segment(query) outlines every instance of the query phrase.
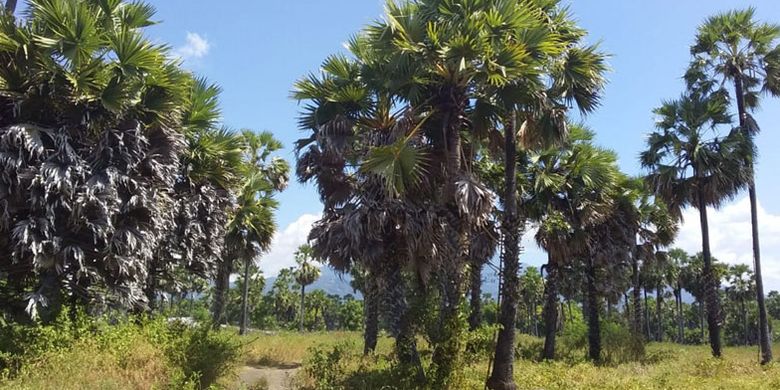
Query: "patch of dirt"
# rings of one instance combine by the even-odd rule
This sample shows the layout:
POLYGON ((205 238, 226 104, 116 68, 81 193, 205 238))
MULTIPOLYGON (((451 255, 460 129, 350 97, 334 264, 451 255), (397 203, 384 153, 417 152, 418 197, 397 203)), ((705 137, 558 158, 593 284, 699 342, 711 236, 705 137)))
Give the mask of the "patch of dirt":
POLYGON ((267 390, 291 390, 290 383, 292 378, 300 368, 294 364, 289 366, 269 367, 263 367, 243 366, 239 372, 238 388, 250 388, 265 379, 268 386, 267 390))

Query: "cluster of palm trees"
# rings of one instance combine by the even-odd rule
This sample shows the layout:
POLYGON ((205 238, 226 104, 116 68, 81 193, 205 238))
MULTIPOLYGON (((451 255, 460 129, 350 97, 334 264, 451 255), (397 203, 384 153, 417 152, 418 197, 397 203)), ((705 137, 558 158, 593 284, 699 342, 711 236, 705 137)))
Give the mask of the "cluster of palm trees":
MULTIPOLYGON (((347 46, 352 56, 333 55, 324 62, 320 73, 307 76, 295 85, 294 97, 305 104, 298 122, 307 135, 298 141, 297 178, 316 183, 324 205, 323 217, 310 233, 313 255, 341 271, 360 269, 367 277, 366 307, 381 305, 389 314, 389 327, 400 363, 413 368, 418 379, 444 388, 460 359, 465 322, 458 314, 467 287, 471 287, 471 329, 479 325, 481 268, 499 246, 502 265, 498 338, 488 387, 496 389, 514 388, 512 368, 518 299, 524 287, 519 282, 519 242, 530 223, 538 226, 537 241, 550 257, 545 269, 545 358, 554 358, 559 288, 582 290, 589 333, 589 357, 600 360, 600 304, 617 301, 628 286, 633 286, 634 332, 642 343, 641 269, 666 261, 665 248, 673 242, 683 207, 699 208, 702 218, 704 273, 713 354, 720 355, 717 284, 712 276, 706 219, 706 206, 717 206, 745 187, 752 188, 753 136, 758 128, 748 112, 757 106, 758 91, 773 92, 778 81, 776 27, 752 21, 752 10, 729 13, 710 19, 699 31, 687 80, 689 91, 658 109, 658 130, 651 135, 641 163, 650 171, 646 178, 632 178, 619 171, 614 153, 594 145, 592 132, 569 119, 572 106, 585 115, 598 107, 604 83, 605 54, 582 42, 586 34, 557 1, 443 0, 388 2, 385 15, 352 38, 347 46), (410 305, 420 301, 439 303, 428 307, 438 318, 433 329, 410 316, 410 305), (419 331, 426 331, 433 348, 429 374, 423 371, 415 341, 419 331), (706 136, 729 122, 730 101, 739 101, 740 125, 723 136, 706 136), (728 92, 718 78, 735 82, 736 93, 728 92)), ((376 319, 367 318, 366 353, 372 351, 376 319)), ((763 362, 772 357, 762 336, 763 362)), ((756 235, 756 277, 761 280, 756 235)), ((762 301, 761 284, 757 283, 759 307, 762 301)))
POLYGON ((235 260, 247 264, 268 247, 275 229, 273 214, 277 206, 273 195, 287 186, 288 164, 270 155, 282 147, 270 133, 235 132, 220 125, 219 88, 185 71, 166 46, 155 44, 143 35, 144 28, 153 24, 154 8, 141 2, 101 1, 31 0, 24 14, 16 19, 12 1, 0 17, 0 202, 0 297, 2 312, 20 319, 25 311, 33 316, 54 314, 64 305, 88 304, 91 309, 102 307, 142 310, 153 308, 163 293, 177 293, 191 276, 216 281, 215 324, 223 317, 223 294, 235 260))

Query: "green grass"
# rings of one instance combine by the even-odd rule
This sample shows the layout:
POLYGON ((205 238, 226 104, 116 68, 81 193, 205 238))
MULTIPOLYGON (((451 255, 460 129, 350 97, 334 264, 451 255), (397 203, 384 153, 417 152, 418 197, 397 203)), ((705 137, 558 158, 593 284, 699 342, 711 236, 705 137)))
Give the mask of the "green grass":
MULTIPOLYGON (((535 390, 540 389, 665 389, 780 389, 780 363, 774 363, 767 366, 758 365, 757 347, 725 347, 723 359, 712 359, 708 346, 683 346, 670 343, 648 344, 646 358, 642 363, 628 363, 598 366, 580 359, 570 359, 565 362, 539 362, 521 359, 515 364, 515 378, 519 389, 535 390)), ((359 333, 339 332, 335 333, 281 333, 273 335, 252 335, 253 340, 248 349, 247 362, 251 364, 273 366, 289 366, 303 364, 311 355, 310 347, 320 345, 328 350, 339 344, 349 352, 342 363, 343 376, 340 386, 353 389, 368 389, 383 385, 385 389, 402 389, 398 375, 393 373, 390 352, 392 348, 392 340, 385 337, 380 340, 378 357, 361 358, 362 338, 359 333)), ((489 361, 482 359, 471 364, 466 364, 459 374, 457 389, 483 389, 489 361)), ((298 382, 302 388, 316 388, 315 381, 302 370, 298 382)), ((423 347, 421 352, 425 358, 430 352, 423 347)), ((522 340, 528 343, 528 338, 523 335, 522 340)), ((780 353, 780 344, 774 349, 780 353)))

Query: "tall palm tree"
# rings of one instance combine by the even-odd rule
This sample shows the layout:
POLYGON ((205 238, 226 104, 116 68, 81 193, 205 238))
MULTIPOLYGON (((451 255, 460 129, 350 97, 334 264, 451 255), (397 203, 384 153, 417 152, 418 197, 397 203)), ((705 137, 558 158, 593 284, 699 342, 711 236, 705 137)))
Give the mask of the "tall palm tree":
POLYGON ((17 21, 4 12, 0 16, 0 125, 0 215, 0 268, 6 269, 13 295, 0 306, 18 313, 25 309, 33 315, 43 306, 55 311, 63 299, 66 286, 73 301, 103 297, 120 307, 141 308, 145 301, 143 290, 158 236, 165 234, 172 222, 169 208, 183 140, 181 112, 186 103, 191 77, 169 58, 169 51, 144 37, 144 27, 152 24, 153 10, 147 4, 116 1, 100 6, 96 2, 52 1, 31 1, 25 19, 17 21))
POLYGON ((531 210, 528 215, 538 214, 540 225, 536 237, 537 243, 548 252, 548 262, 545 266, 547 277, 544 309, 545 346, 543 352, 542 359, 555 359, 555 333, 558 321, 558 294, 559 278, 563 269, 581 262, 578 266, 591 262, 587 248, 589 239, 586 232, 601 222, 611 212, 613 204, 612 196, 618 184, 618 174, 615 154, 592 145, 592 133, 581 126, 572 126, 570 136, 563 148, 551 147, 531 155, 529 173, 530 181, 528 193, 532 195, 527 204, 531 210))
MULTIPOLYGON (((761 93, 776 97, 780 95, 780 25, 759 22, 754 19, 755 9, 750 8, 722 13, 709 18, 698 30, 695 43, 690 50, 695 57, 688 77, 695 80, 703 72, 733 83, 740 128, 744 136, 751 138, 759 131, 758 125, 750 113, 758 107, 761 93)), ((753 169, 754 159, 753 153, 745 156, 748 164, 749 174, 748 190, 751 207, 751 215, 754 267, 756 282, 756 295, 759 311, 759 319, 761 359, 762 365, 772 361, 771 343, 765 304, 761 268, 757 208, 757 199, 753 169)))
MULTIPOLYGON (((233 261, 235 255, 244 265, 244 286, 241 302, 240 334, 244 334, 248 325, 248 290, 251 264, 259 254, 269 249, 276 227, 274 219, 274 212, 279 205, 273 196, 278 192, 284 190, 287 184, 289 167, 285 160, 277 157, 271 158, 271 153, 282 148, 281 143, 275 139, 271 133, 265 132, 259 134, 246 130, 241 133, 245 146, 245 180, 238 195, 237 206, 228 225, 225 239, 227 256, 222 257, 221 261, 233 261)), ((217 280, 224 280, 224 275, 218 275, 217 280)), ((224 270, 225 266, 218 269, 224 270)))
POLYGON ((305 308, 305 288, 316 281, 320 275, 320 270, 312 263, 313 257, 312 247, 308 244, 302 244, 295 253, 296 260, 298 267, 295 271, 295 280, 300 285, 301 291, 300 316, 299 331, 304 332, 305 308))
POLYGON ((642 166, 649 170, 647 182, 656 195, 668 205, 673 215, 680 216, 682 207, 691 206, 699 210, 702 239, 703 271, 705 298, 710 341, 713 355, 717 357, 721 356, 720 322, 720 301, 718 293, 718 281, 713 274, 708 225, 707 207, 717 207, 726 199, 733 197, 748 180, 749 171, 744 164, 744 153, 752 153, 752 145, 738 129, 730 131, 726 136, 718 137, 717 127, 731 122, 727 110, 728 99, 722 91, 711 92, 708 87, 712 84, 705 80, 695 89, 683 94, 680 99, 667 102, 654 111, 659 117, 656 131, 650 134, 647 142, 648 148, 640 156, 642 166))

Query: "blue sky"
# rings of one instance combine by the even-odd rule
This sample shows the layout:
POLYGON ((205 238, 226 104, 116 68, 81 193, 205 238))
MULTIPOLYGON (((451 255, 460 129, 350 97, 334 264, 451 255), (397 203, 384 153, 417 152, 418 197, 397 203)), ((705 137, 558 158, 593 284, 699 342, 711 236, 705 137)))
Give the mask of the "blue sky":
MULTIPOLYGON (((196 0, 151 0, 158 10, 157 19, 164 23, 149 29, 150 37, 173 46, 189 68, 223 86, 222 103, 225 123, 232 127, 271 131, 289 147, 301 134, 295 125, 299 105, 289 97, 293 81, 310 72, 315 72, 326 55, 343 50, 343 43, 364 25, 381 16, 384 2, 376 0, 303 0, 275 1, 235 0, 228 2, 196 0)), ((689 48, 698 25, 709 15, 736 7, 755 6, 759 20, 780 22, 780 7, 776 0, 736 1, 717 0, 697 1, 582 0, 569 3, 581 25, 590 31, 590 42, 600 42, 603 49, 611 54, 609 82, 601 109, 586 119, 588 125, 597 132, 597 142, 618 152, 621 166, 627 173, 640 173, 637 157, 644 144, 644 135, 654 126, 651 110, 663 100, 677 97, 682 90, 681 76, 689 60, 689 48)), ((761 155, 757 169, 759 201, 762 207, 760 216, 767 285, 780 290, 780 198, 773 195, 780 192, 780 183, 775 169, 780 168, 780 129, 780 100, 767 98, 757 118, 764 131, 759 137, 761 155)), ((281 267, 292 263, 292 251, 305 237, 310 226, 322 209, 313 187, 293 183, 280 197, 281 205, 278 215, 280 230, 272 251, 261 260, 261 267, 271 276, 281 267)), ((716 257, 731 263, 751 261, 747 202, 741 197, 712 215, 713 251, 716 257)), ((700 246, 696 214, 689 213, 677 244, 691 252, 700 246)), ((545 257, 529 243, 523 261, 538 265, 545 257)), ((295 156, 288 147, 282 155, 292 162, 295 156)))

